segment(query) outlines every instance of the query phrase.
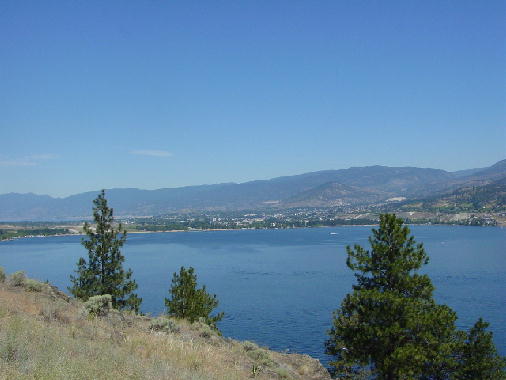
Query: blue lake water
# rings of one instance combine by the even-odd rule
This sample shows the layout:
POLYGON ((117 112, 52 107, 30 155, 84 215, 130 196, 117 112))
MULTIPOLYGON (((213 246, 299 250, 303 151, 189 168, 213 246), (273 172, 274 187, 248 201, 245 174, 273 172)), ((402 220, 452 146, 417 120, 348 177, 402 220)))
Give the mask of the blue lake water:
MULTIPOLYGON (((225 311, 225 317, 219 325, 224 335, 243 340, 251 340, 276 350, 305 353, 318 358, 326 364, 329 358, 324 354, 324 343, 331 320, 332 311, 338 307, 342 299, 351 289, 355 277, 345 265, 345 246, 357 243, 367 248, 371 227, 344 227, 282 230, 254 230, 133 234, 129 235, 123 251, 126 257, 126 267, 131 267, 139 285, 138 293, 143 299, 142 310, 147 313, 157 314, 164 311, 164 302, 172 275, 181 266, 194 266, 201 284, 206 284, 208 291, 217 294, 220 303, 218 311, 225 311)), ((411 230, 418 242, 423 242, 431 260, 424 270, 430 275, 436 288, 435 296, 438 302, 447 304, 459 313, 458 327, 468 328, 481 316, 491 324, 495 342, 501 354, 506 356, 506 229, 497 227, 415 226, 411 230)), ((69 277, 79 257, 88 255, 77 236, 64 237, 30 238, 0 243, 0 264, 8 273, 22 269, 31 277, 49 281, 64 290, 69 284, 69 277)))

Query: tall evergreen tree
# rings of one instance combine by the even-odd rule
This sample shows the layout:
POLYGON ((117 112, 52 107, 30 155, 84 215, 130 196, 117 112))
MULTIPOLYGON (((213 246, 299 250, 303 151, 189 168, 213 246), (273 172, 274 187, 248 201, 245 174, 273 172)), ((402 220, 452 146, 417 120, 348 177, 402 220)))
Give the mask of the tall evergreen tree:
POLYGON ((498 380, 506 378, 505 367, 506 369, 506 358, 499 356, 492 339, 493 333, 486 331, 489 324, 480 318, 475 324, 467 333, 461 332, 461 343, 459 353, 459 366, 455 378, 463 380, 490 379, 498 380))
POLYGON ((393 215, 386 214, 380 216, 380 226, 369 239, 371 250, 366 250, 358 245, 347 247, 347 266, 356 272, 357 284, 353 286, 353 291, 345 297, 339 309, 334 312, 333 326, 329 332, 330 338, 326 343, 327 353, 334 356, 336 360, 331 363, 337 375, 343 377, 353 377, 353 372, 370 366, 377 379, 443 379, 447 378, 456 365, 453 354, 455 350, 455 325, 456 315, 448 306, 436 304, 432 295, 434 288, 428 276, 416 272, 429 261, 422 244, 417 244, 402 220, 393 215))
POLYGON ((167 313, 172 316, 189 320, 191 322, 195 322, 201 318, 205 319, 206 323, 215 328, 217 322, 223 318, 224 313, 220 313, 214 316, 211 316, 212 311, 218 306, 218 301, 215 295, 207 294, 205 284, 201 289, 197 289, 197 277, 192 266, 188 270, 181 266, 179 274, 174 272, 170 291, 171 298, 165 298, 165 304, 167 308, 167 313))
POLYGON ((93 215, 95 224, 95 228, 86 222, 84 228, 87 238, 82 240, 82 244, 88 251, 88 261, 81 257, 77 264, 76 276, 69 276, 73 285, 68 289, 77 298, 84 300, 96 295, 110 294, 112 298, 112 306, 117 309, 129 309, 138 313, 141 300, 133 291, 137 288, 137 284, 132 278, 131 268, 125 271, 122 265, 125 259, 120 250, 126 240, 126 232, 121 223, 115 228, 113 216, 113 209, 108 207, 104 189, 94 201, 93 215))

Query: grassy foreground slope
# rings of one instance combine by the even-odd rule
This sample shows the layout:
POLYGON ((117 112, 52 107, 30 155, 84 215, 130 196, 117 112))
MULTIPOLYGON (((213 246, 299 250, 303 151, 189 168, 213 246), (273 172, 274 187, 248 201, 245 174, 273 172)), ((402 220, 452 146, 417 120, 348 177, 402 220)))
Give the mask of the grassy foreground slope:
POLYGON ((225 379, 330 379, 328 373, 317 360, 305 355, 278 353, 261 348, 250 342, 241 342, 219 336, 206 325, 199 323, 192 324, 182 321, 153 318, 111 311, 102 316, 91 316, 82 303, 67 296, 54 287, 31 280, 11 277, 0 283, 0 379, 186 379, 190 380, 225 379))

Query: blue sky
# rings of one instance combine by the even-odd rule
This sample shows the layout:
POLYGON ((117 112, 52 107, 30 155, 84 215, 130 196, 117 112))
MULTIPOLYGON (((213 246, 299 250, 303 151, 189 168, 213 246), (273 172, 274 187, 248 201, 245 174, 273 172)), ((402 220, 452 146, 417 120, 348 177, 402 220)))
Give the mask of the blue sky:
POLYGON ((154 188, 224 182, 239 182, 318 170, 373 165, 432 167, 453 170, 486 166, 506 157, 506 1, 296 1, 186 1, 39 1, 0 1, 0 192, 31 192, 61 196, 101 188, 124 187, 154 188))

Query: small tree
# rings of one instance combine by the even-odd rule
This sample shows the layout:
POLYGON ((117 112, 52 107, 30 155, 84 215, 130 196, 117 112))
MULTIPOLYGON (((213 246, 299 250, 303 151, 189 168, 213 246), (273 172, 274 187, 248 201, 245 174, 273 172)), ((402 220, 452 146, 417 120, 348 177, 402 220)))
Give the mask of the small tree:
POLYGON ((115 228, 113 217, 113 210, 107 206, 104 189, 94 201, 93 215, 96 226, 94 230, 86 221, 84 228, 87 238, 82 240, 82 244, 88 251, 88 260, 80 258, 77 264, 76 276, 70 276, 72 285, 69 290, 75 297, 87 301, 90 297, 107 294, 111 295, 113 309, 127 309, 138 312, 141 300, 133 291, 138 288, 136 282, 131 279, 132 275, 131 269, 125 271, 122 265, 125 259, 120 250, 126 240, 126 232, 120 224, 115 228))
POLYGON ((373 235, 369 239, 371 251, 366 250, 356 244, 353 249, 347 246, 347 266, 356 272, 357 284, 353 286, 353 292, 347 295, 341 304, 341 308, 335 311, 332 328, 329 332, 330 338, 326 344, 326 352, 337 359, 331 363, 336 374, 342 377, 353 377, 354 373, 370 366, 374 375, 379 379, 424 378, 445 379, 456 365, 452 355, 455 349, 455 326, 456 314, 446 305, 437 305, 433 299, 432 294, 434 288, 428 276, 416 273, 419 268, 429 261, 422 244, 416 244, 407 226, 403 226, 403 221, 392 215, 381 215, 379 229, 372 229, 373 235))
POLYGON ((223 318, 224 313, 220 313, 214 316, 209 315, 218 305, 218 301, 215 295, 207 294, 205 284, 201 289, 197 289, 197 277, 192 266, 188 270, 181 266, 179 274, 174 272, 171 287, 169 291, 171 298, 165 298, 165 304, 167 308, 167 313, 174 317, 186 319, 193 323, 203 317, 208 325, 216 329, 216 323, 223 318))
POLYGON ((506 366, 506 359, 498 355, 497 351, 492 339, 493 333, 485 331, 489 324, 480 318, 470 330, 466 333, 460 333, 461 341, 459 356, 459 367, 456 378, 464 380, 487 379, 506 379, 506 374, 504 370, 506 366))

